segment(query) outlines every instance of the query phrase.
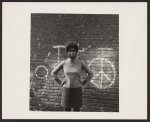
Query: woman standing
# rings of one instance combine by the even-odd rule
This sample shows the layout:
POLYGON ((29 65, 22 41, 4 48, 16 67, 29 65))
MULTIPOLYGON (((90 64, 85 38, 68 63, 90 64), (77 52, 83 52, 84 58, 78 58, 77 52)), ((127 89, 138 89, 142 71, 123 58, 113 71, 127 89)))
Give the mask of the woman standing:
POLYGON ((76 42, 71 41, 66 44, 66 50, 68 55, 68 59, 64 60, 57 66, 52 70, 51 74, 53 77, 57 82, 59 84, 63 87, 62 92, 61 106, 63 107, 65 111, 71 111, 71 109, 72 107, 74 111, 80 111, 80 107, 82 106, 82 85, 86 84, 86 83, 92 79, 93 73, 85 63, 77 58, 78 48, 78 46, 76 42), (62 81, 61 82, 57 75, 57 73, 61 70, 63 70, 64 75, 66 80, 62 81), (81 81, 81 73, 83 69, 87 74, 87 77, 83 80, 85 81, 81 81))

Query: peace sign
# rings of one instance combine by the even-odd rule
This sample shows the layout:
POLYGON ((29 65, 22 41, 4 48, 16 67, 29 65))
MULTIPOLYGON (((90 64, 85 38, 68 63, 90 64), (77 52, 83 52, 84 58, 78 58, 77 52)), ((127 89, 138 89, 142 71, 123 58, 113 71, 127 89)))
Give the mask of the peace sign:
POLYGON ((116 77, 115 68, 112 62, 111 63, 108 59, 104 58, 94 58, 89 64, 89 65, 94 72, 94 76, 91 81, 97 88, 104 89, 109 87, 113 85, 115 81, 115 75, 116 77))

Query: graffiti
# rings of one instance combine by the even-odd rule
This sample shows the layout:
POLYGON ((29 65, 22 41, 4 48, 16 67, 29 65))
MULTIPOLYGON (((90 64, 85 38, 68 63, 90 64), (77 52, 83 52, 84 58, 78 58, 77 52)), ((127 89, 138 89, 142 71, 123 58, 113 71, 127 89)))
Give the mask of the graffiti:
MULTIPOLYGON (((46 82, 48 79, 48 74, 49 72, 47 67, 43 65, 38 65, 35 69, 35 76, 40 79, 45 81, 44 86, 43 84, 44 87, 42 91, 41 90, 41 94, 44 94, 46 87, 46 82)), ((35 87, 36 89, 36 86, 37 84, 38 85, 38 83, 34 83, 36 84, 36 85, 35 84, 34 86, 32 89, 32 91, 36 91, 35 90, 34 88, 35 87)), ((31 87, 33 84, 31 82, 31 87)))
MULTIPOLYGON (((94 73, 94 75, 91 81, 92 84, 94 84, 94 86, 100 89, 103 89, 111 87, 115 82, 116 73, 115 68, 115 67, 112 61, 109 60, 110 57, 114 57, 113 50, 112 48, 97 48, 95 52, 93 52, 97 54, 94 54, 99 56, 95 57, 96 58, 89 57, 93 59, 89 60, 91 59, 88 59, 88 65, 92 70, 94 73)), ((49 72, 47 67, 43 65, 40 65, 35 68, 35 73, 36 77, 40 79, 44 79, 48 77, 49 72)), ((48 68, 56 67, 54 66, 62 61, 62 59, 60 57, 60 50, 61 48, 65 48, 65 46, 61 45, 55 45, 57 46, 53 46, 53 48, 57 48, 58 49, 57 56, 54 62, 48 63, 52 66, 48 68)), ((91 48, 91 45, 90 45, 86 48, 81 49, 83 50, 79 50, 79 53, 82 54, 90 48, 91 48)), ((47 56, 45 61, 48 62, 47 60, 50 60, 48 59, 51 55, 51 52, 48 52, 47 56)), ((78 58, 85 58, 82 55, 78 55, 78 58)))
POLYGON ((91 68, 94 73, 94 75, 91 81, 91 83, 93 83, 97 88, 104 89, 110 87, 114 84, 115 80, 116 73, 115 72, 115 68, 112 62, 105 58, 95 58, 89 63, 89 67, 91 67, 91 68))
POLYGON ((46 66, 42 65, 38 65, 35 69, 35 73, 36 77, 40 79, 44 79, 48 77, 48 72, 49 74, 48 69, 46 66))
POLYGON ((114 52, 112 48, 98 48, 94 51, 98 52, 95 54, 98 55, 98 56, 90 61, 89 65, 92 70, 94 73, 94 75, 91 81, 94 85, 95 86, 100 89, 104 89, 109 88, 115 83, 115 79, 116 75, 115 66, 112 61, 109 60, 109 58, 115 57, 114 52))
POLYGON ((59 64, 60 60, 60 48, 65 48, 65 46, 61 45, 55 45, 57 46, 53 46, 53 48, 57 48, 58 50, 57 61, 59 64))

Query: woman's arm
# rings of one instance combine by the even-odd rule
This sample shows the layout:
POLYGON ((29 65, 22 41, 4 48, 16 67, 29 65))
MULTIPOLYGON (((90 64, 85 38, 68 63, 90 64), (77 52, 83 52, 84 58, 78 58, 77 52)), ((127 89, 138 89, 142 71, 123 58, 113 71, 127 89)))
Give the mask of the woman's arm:
POLYGON ((58 84, 61 85, 61 81, 60 80, 57 76, 57 74, 62 68, 63 70, 63 66, 64 62, 63 60, 61 63, 54 68, 51 72, 51 74, 55 81, 57 81, 58 84))
POLYGON ((82 67, 84 71, 88 74, 84 81, 82 83, 83 85, 90 81, 92 78, 94 73, 92 71, 83 61, 82 63, 82 67))

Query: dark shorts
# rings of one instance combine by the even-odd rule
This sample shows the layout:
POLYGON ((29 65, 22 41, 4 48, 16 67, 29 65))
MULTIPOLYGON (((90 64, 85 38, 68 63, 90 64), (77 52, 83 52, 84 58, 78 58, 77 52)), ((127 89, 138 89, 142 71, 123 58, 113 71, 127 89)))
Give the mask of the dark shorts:
POLYGON ((82 88, 80 87, 76 88, 64 88, 62 89, 62 93, 61 106, 65 108, 80 108, 82 105, 82 88))

